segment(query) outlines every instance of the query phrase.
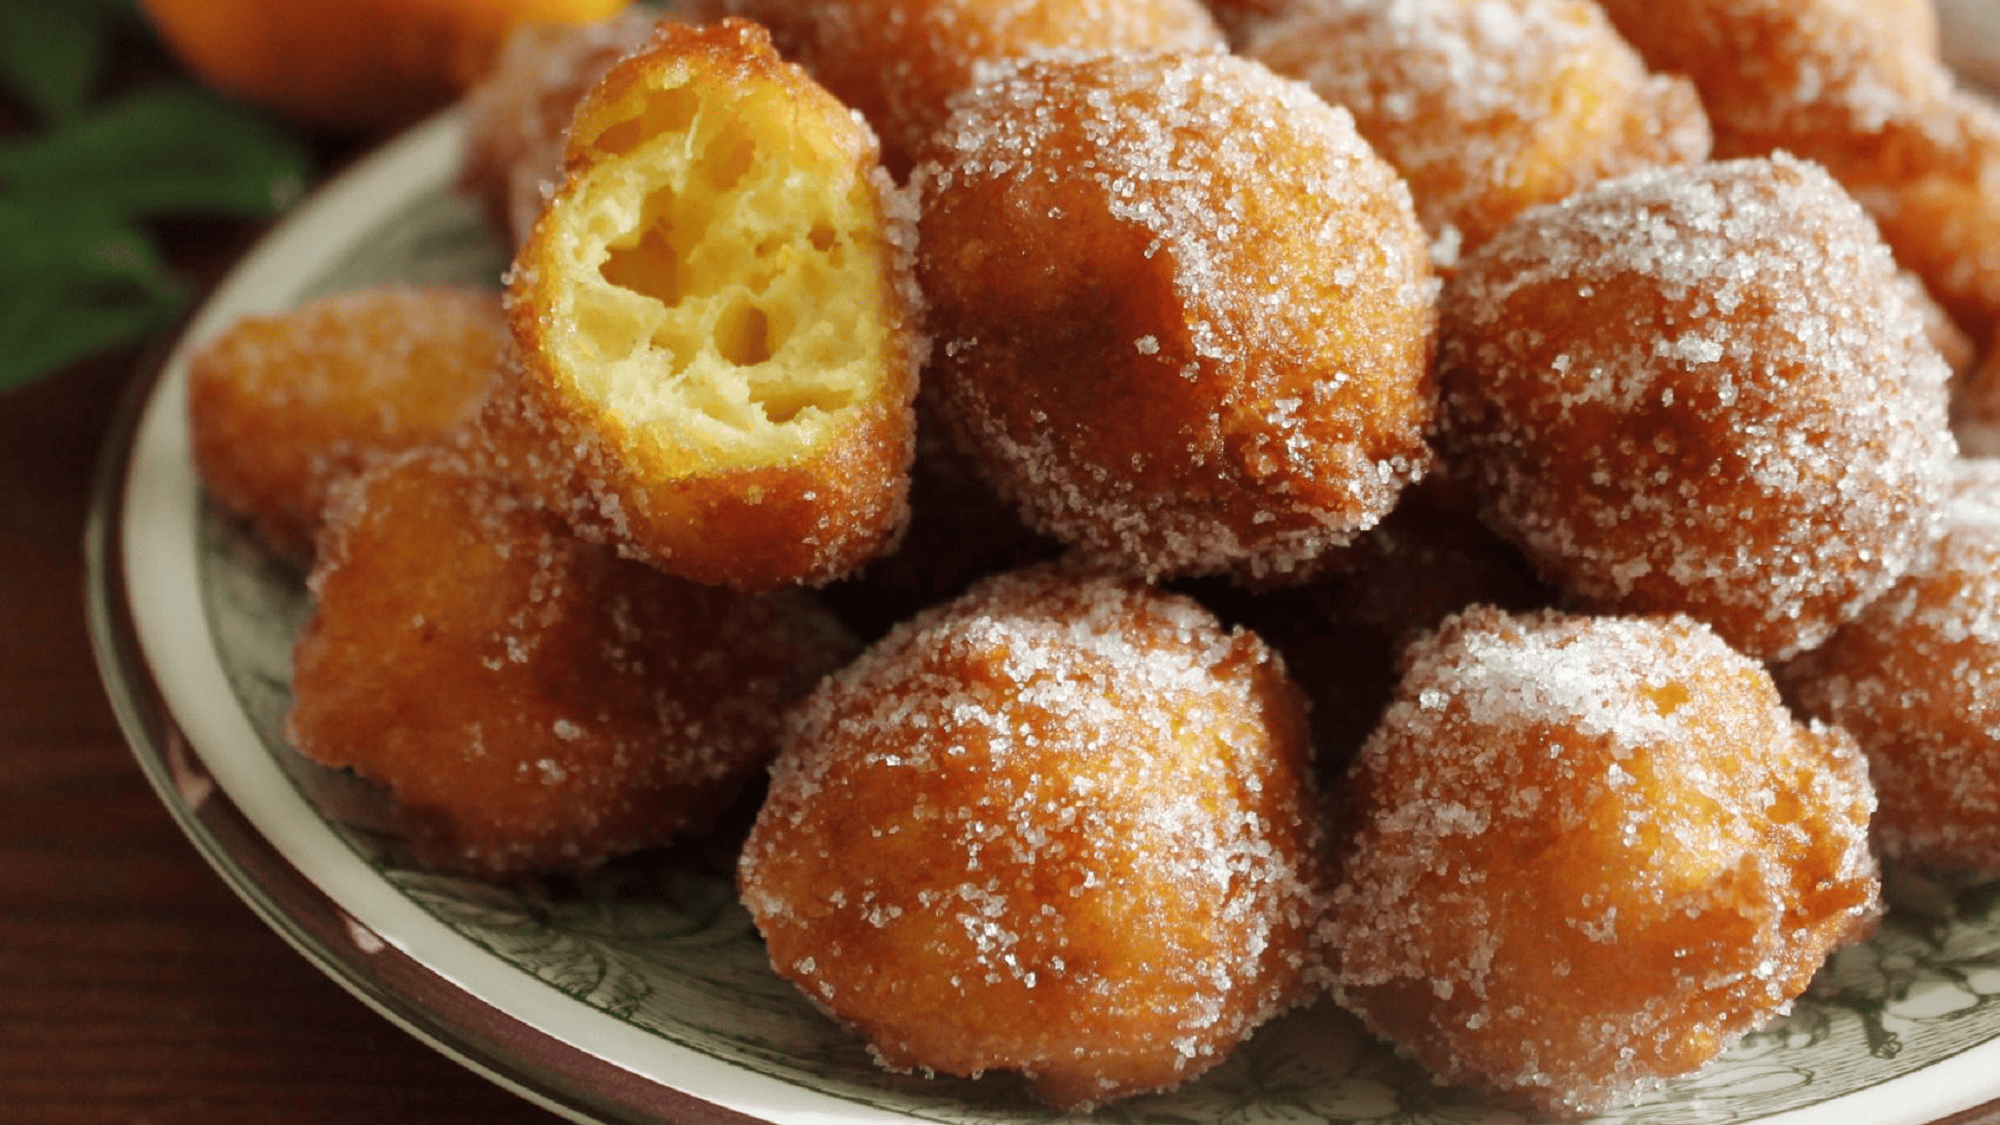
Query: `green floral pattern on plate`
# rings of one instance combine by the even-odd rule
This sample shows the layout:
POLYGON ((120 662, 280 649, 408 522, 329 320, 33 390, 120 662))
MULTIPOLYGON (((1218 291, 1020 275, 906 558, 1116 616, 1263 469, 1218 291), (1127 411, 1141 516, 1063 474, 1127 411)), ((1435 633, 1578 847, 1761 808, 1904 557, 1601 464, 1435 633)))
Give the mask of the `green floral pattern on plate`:
MULTIPOLYGON (((727 838, 617 863, 586 876, 500 886, 396 868, 367 830, 342 828, 342 838, 404 896, 477 946, 570 999, 690 1049, 853 1104, 948 1125, 1020 1125, 1057 1119, 1003 1076, 976 1080, 895 1075, 876 1067, 864 1046, 771 972, 748 917, 735 900, 727 838)), ((1893 912, 1874 939, 1839 953, 1788 1017, 1749 1037, 1707 1070, 1669 1084, 1647 1100, 1601 1119, 1626 1125, 1723 1125, 1811 1106, 1900 1077, 2000 1038, 2000 883, 1956 885, 1904 875, 1892 880, 1893 912)), ((1465 1092, 1442 1087, 1366 1035, 1331 1004, 1323 1004, 1274 1021, 1223 1065, 1181 1091, 1119 1103, 1093 1115, 1115 1125, 1334 1125, 1498 1125, 1529 1120, 1465 1092)), ((206 614, 238 701, 273 756, 302 790, 318 792, 343 780, 292 752, 283 742, 291 641, 309 609, 301 574, 270 559, 226 517, 204 510, 199 529, 206 614)), ((505 260, 470 207, 439 186, 419 194, 375 230, 357 233, 350 254, 304 290, 314 295, 392 281, 495 284, 505 260)))

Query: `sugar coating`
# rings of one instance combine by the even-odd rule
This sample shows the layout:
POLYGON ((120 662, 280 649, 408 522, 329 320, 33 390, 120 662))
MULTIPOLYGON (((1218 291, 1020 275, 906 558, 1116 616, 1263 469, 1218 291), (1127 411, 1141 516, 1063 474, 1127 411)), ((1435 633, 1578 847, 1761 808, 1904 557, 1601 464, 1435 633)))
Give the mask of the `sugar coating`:
POLYGON ((644 7, 625 10, 605 20, 582 23, 530 23, 519 28, 507 38, 488 73, 466 93, 460 104, 466 139, 456 186, 481 204, 490 225, 510 246, 524 242, 562 176, 565 135, 578 102, 615 62, 645 44, 660 16, 644 7))
POLYGON ((2000 115, 1982 95, 1959 88, 1939 55, 1937 18, 1928 0, 1699 0, 1660 5, 1646 0, 1605 0, 1603 6, 1615 24, 1656 69, 1687 74, 1699 89, 1712 121, 1718 155, 1749 156, 1785 151, 1823 163, 1866 207, 1900 260, 1919 275, 1959 322, 1984 341, 2000 321, 2000 206, 2000 115))
POLYGON ((882 138, 885 165, 899 178, 907 175, 948 115, 950 99, 975 84, 985 69, 1042 53, 1127 53, 1220 50, 1224 38, 1201 0, 817 0, 810 4, 786 0, 700 0, 695 6, 751 17, 770 27, 780 47, 840 99, 860 112, 882 138))
POLYGON ((1477 247, 1514 213, 1536 203, 1553 202, 1590 183, 1645 167, 1704 161, 1711 145, 1708 124, 1693 86, 1680 76, 1652 75, 1590 0, 1300 0, 1251 31, 1243 53, 1308 83, 1329 102, 1349 108, 1362 135, 1406 178, 1442 265, 1477 247))
POLYGON ((1873 825, 1883 855, 1928 868, 2000 874, 2000 461, 1970 460, 1958 464, 1935 557, 1918 566, 1824 644, 1781 667, 1778 679, 1806 712, 1851 731, 1867 753, 1881 804, 1873 825))
POLYGON ((1374 1030, 1414 1053, 1444 1079, 1504 1092, 1550 1113, 1578 1117, 1632 1099, 1663 1079, 1693 1070, 1790 1005, 1831 950, 1865 932, 1879 912, 1876 870, 1866 834, 1874 802, 1862 753, 1841 730, 1794 723, 1764 670, 1689 618, 1589 618, 1547 611, 1517 616, 1482 607, 1466 611, 1412 648, 1396 702, 1353 766, 1339 850, 1342 877, 1329 918, 1336 988, 1374 1030))
POLYGON ((467 287, 380 287, 335 294, 274 315, 243 317, 194 352, 189 361, 189 419, 192 461, 211 495, 226 508, 246 519, 261 541, 295 562, 309 562, 333 485, 387 455, 446 439, 470 421, 498 374, 509 339, 498 293, 467 287))
POLYGON ((1196 603, 1128 580, 1051 565, 999 576, 901 626, 815 691, 796 713, 766 801, 742 855, 738 881, 778 971, 835 1016, 859 1028, 885 1066, 960 1074, 1019 1069, 1039 1096, 1059 1106, 1082 1106, 1177 1084, 1214 1065, 1258 1024, 1306 998, 1311 929, 1323 905, 1323 875, 1303 701, 1270 651, 1248 633, 1226 632, 1196 603))
POLYGON ((1936 15, 1925 0, 1689 0, 1673 5, 1648 4, 1643 0, 1599 0, 1608 17, 1655 69, 1689 75, 1700 89, 1714 125, 1720 150, 1728 155, 1760 155, 1787 143, 1849 141, 1912 117, 1912 111, 1942 99, 1953 79, 1938 60, 1936 15))
POLYGON ((929 299, 937 352, 926 376, 943 422, 1032 526, 1078 547, 1093 560, 1147 577, 1225 573, 1260 582, 1295 579, 1386 512, 1403 486, 1426 470, 1433 391, 1429 376, 1435 284, 1405 186, 1354 132, 1350 116, 1260 65, 1222 54, 1041 58, 1007 69, 962 98, 934 153, 912 180, 922 196, 918 277, 929 299))
POLYGON ((753 596, 687 583, 574 538, 559 520, 478 473, 451 450, 429 450, 387 460, 344 488, 329 514, 325 549, 309 579, 315 610, 296 644, 289 738, 303 754, 385 785, 396 801, 392 825, 419 863, 489 875, 580 868, 705 827, 777 751, 780 711, 851 653, 851 637, 806 593, 753 596))
POLYGON ((1869 138, 1859 147, 1866 156, 1831 165, 1871 213, 1900 261, 1922 277, 1945 309, 1978 340, 1988 340, 2000 326, 2000 214, 2000 112, 1982 92, 1954 89, 1944 101, 1926 105, 1884 139, 1869 138))
POLYGON ((1947 371, 1872 224, 1819 167, 1783 156, 1636 174, 1522 214, 1448 282, 1442 304, 1440 448, 1483 494, 1483 516, 1521 546, 1543 575, 1587 606, 1629 612, 1689 612, 1753 657, 1780 658, 1818 643, 1908 569, 1934 535, 1954 447, 1945 416, 1947 371))

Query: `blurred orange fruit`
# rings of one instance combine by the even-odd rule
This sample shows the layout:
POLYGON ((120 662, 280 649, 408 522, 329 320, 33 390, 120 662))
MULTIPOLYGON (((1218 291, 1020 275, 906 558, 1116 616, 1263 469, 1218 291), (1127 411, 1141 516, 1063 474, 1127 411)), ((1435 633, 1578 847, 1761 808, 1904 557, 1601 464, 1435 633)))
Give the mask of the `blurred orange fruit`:
POLYGON ((373 129, 405 123, 454 99, 487 70, 509 30, 526 23, 583 23, 602 19, 624 7, 629 0, 140 0, 161 35, 187 67, 211 86, 306 124, 345 129, 373 129))

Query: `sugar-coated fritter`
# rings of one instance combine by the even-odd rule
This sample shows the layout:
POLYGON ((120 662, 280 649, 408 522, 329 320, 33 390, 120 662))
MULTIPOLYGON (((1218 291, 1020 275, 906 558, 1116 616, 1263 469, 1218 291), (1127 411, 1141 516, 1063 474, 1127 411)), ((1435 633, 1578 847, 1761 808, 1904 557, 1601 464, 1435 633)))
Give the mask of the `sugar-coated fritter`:
POLYGON ((1329 917, 1338 994, 1371 1028, 1414 1054, 1444 1080, 1484 1088, 1559 1116, 1583 1116, 1632 1099, 1666 1078, 1698 1069, 1740 1036, 1788 1009, 1832 950, 1866 933, 1879 913, 1877 872, 1866 834, 1873 801, 1863 755, 1844 731, 1794 723, 1765 670, 1689 618, 1585 618, 1549 611, 1517 617, 1481 607, 1456 617, 1412 649, 1397 699, 1353 766, 1338 855, 1342 876, 1329 917))
POLYGON ((872 134, 843 106, 773 51, 764 30, 739 19, 706 28, 663 22, 645 48, 617 63, 585 97, 569 130, 566 179, 515 258, 507 298, 520 361, 481 420, 492 462, 589 536, 686 578, 753 589, 834 579, 890 548, 904 523, 914 427, 911 404, 924 346, 909 269, 913 223, 904 198, 881 171, 872 134))
POLYGON ((649 8, 637 6, 602 21, 580 24, 526 24, 512 32, 488 73, 468 91, 460 105, 466 138, 457 186, 480 203, 492 229, 511 246, 525 241, 547 198, 562 180, 566 131, 580 98, 618 59, 645 44, 660 16, 649 8))
POLYGON ((914 182, 923 192, 918 270, 937 347, 926 376, 944 425, 1034 528, 1078 547, 1092 559, 1147 578, 1226 573, 1262 583, 1296 580, 1388 511, 1402 487, 1428 467, 1435 281, 1406 187, 1354 132, 1350 116, 1258 64, 1223 54, 1040 59, 1018 65, 965 95, 914 182))
POLYGON ((1959 87, 1939 55, 1937 16, 1928 0, 1699 0, 1670 4, 1641 0, 1599 0, 1611 19, 1656 69, 1687 74, 1703 95, 1721 157, 1754 156, 1783 151, 1824 164, 1872 214, 1901 262, 1916 271, 1958 321, 1982 340, 2000 324, 2000 195, 1989 186, 2000 179, 2000 113, 1981 97, 1959 87))
POLYGON ((469 468, 451 451, 420 451, 386 461, 346 487, 334 505, 310 583, 317 605, 296 646, 289 737, 301 753, 385 785, 395 800, 395 827, 418 863, 491 875, 582 867, 701 828, 766 766, 778 747, 779 713, 852 652, 850 636, 804 591, 755 596, 677 579, 574 538, 559 521, 469 468))
POLYGON ((2000 874, 2000 675, 2000 502, 2000 461, 1970 460, 1959 463, 1936 557, 1914 569, 1824 644, 1781 667, 1778 679, 1806 712, 1851 731, 1866 752, 1880 803, 1874 822, 1877 845, 1887 858, 1930 868, 2000 874))
POLYGON ((1295 0, 1280 15, 1254 27, 1243 53, 1310 85, 1329 102, 1349 108, 1363 137, 1404 176, 1442 264, 1482 243, 1506 220, 1528 206, 1557 200, 1590 183, 1647 167, 1700 162, 1708 157, 1711 136, 1693 84, 1678 76, 1653 75, 1591 0, 1295 0))
POLYGON ((1954 90, 1948 100, 1922 109, 1919 124, 1888 146, 1894 159, 1862 162, 1857 169, 1827 161, 1869 211, 1901 262, 1924 278, 1936 298, 1967 331, 1984 340, 2000 329, 2000 189, 2000 107, 1972 91, 1954 90))
POLYGON ((1924 334, 1923 320, 1868 218, 1821 168, 1782 156, 1636 174, 1522 214, 1448 280, 1441 306, 1440 449, 1481 496, 1484 517, 1522 548, 1543 577, 1589 608, 1636 613, 1688 612, 1752 657, 1781 658, 1816 644, 1888 587, 1918 558, 1934 534, 1954 448, 1946 420, 1946 367, 1924 334))
POLYGON ((508 337, 498 294, 473 288, 395 288, 356 291, 321 298, 282 313, 244 317, 193 353, 188 366, 189 422, 193 464, 213 498, 246 520, 261 540, 295 562, 310 561, 330 486, 386 454, 442 440, 471 419, 500 368, 508 337))
POLYGON ((1729 157, 1763 155, 1782 147, 1811 158, 1849 153, 1863 140, 1904 123, 1913 110, 1941 101, 1953 82, 1939 61, 1936 19, 1928 0, 1690 0, 1668 5, 1635 0, 1597 0, 1615 26, 1655 69, 1688 76, 1699 89, 1710 114, 1719 154, 1729 157))
POLYGON ((1037 54, 1055 52, 1082 54, 1221 50, 1225 39, 1200 0, 813 0, 701 0, 706 6, 744 15, 770 26, 780 47, 840 99, 863 114, 881 137, 885 164, 899 179, 908 173, 918 152, 947 118, 950 98, 975 84, 982 69, 1037 54))
POLYGON ((1136 582, 1049 565, 998 577, 903 625, 818 689, 800 709, 739 866, 740 888, 779 972, 830 1013, 861 1031, 886 1066, 958 1074, 1020 1070, 1038 1095, 1059 1107, 1083 1106, 1178 1084, 1214 1065, 1262 1021, 1309 998, 1310 934, 1325 897, 1303 701, 1272 654, 1249 633, 1226 632, 1197 604, 1136 582))

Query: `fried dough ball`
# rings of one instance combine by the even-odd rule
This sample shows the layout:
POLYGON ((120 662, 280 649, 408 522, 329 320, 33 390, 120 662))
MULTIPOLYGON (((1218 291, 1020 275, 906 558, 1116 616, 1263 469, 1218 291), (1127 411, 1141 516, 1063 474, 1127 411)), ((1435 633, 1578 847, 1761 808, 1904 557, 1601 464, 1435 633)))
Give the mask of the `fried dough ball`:
POLYGON ((1885 239, 1905 265, 1923 277, 1937 299, 1966 330, 1982 338, 2000 330, 2000 108, 1968 91, 1955 91, 1944 102, 1924 107, 1917 122, 1891 147, 1897 156, 1852 167, 1829 161, 1830 165, 1874 216, 1885 239))
POLYGON ((1354 133, 1349 115, 1251 61, 1209 54, 1031 60, 966 95, 915 182, 923 192, 918 277, 929 299, 938 351, 926 373, 944 425, 1034 528, 1078 547, 1092 559, 1147 578, 1221 573, 1271 583, 1301 579, 1327 554, 1382 518, 1403 486, 1428 467, 1435 287, 1425 239, 1400 178, 1354 133))
POLYGON ((309 580, 317 606, 296 647, 289 737, 302 754, 388 786, 397 804, 396 828, 419 863, 489 875, 587 866, 609 857, 657 845, 701 827, 767 764, 778 748, 779 713, 852 652, 850 636, 804 591, 752 595, 685 582, 576 539, 556 520, 445 451, 419 451, 385 462, 346 488, 330 514, 323 554, 309 580))
POLYGON ((1719 154, 1727 156, 1763 155, 1783 147, 1812 158, 1835 154, 1945 96, 1953 81, 1939 60, 1935 13, 1927 0, 1687 0, 1671 5, 1641 0, 1597 0, 1608 18, 1655 70, 1686 75, 1696 84, 1708 108, 1719 154))
POLYGON ((324 297, 282 313, 245 317, 192 354, 187 368, 192 462, 210 493, 222 506, 242 517, 265 544, 296 563, 309 562, 331 485, 389 453, 442 440, 472 418, 501 365, 508 338, 498 295, 484 290, 437 287, 364 290, 324 297))
POLYGON ((907 175, 920 150, 947 119, 949 98, 974 85, 982 68, 1041 53, 1116 53, 1221 50, 1226 42, 1201 0, 813 0, 706 0, 712 5, 770 25, 782 49, 843 101, 863 114, 881 137, 885 164, 898 179, 907 175))
POLYGON ((457 187, 479 202, 493 230, 512 247, 525 241, 547 198, 562 178, 565 134, 579 100, 618 59, 644 45, 660 18, 658 12, 634 7, 602 21, 580 24, 525 24, 515 30, 502 47, 491 70, 468 91, 461 104, 466 138, 457 187))
POLYGON ((1688 618, 1585 618, 1546 611, 1521 617, 1476 607, 1412 648, 1397 699, 1351 771, 1340 884, 1329 916, 1339 994, 1374 1030, 1413 1053, 1446 1081, 1486 1088, 1560 1116, 1581 1116, 1628 1101, 1665 1078, 1694 1070, 1789 1006, 1833 949, 1866 933, 1879 913, 1877 873, 1866 835, 1873 799, 1862 754, 1844 731, 1794 724, 1764 669, 1688 618))
POLYGON ((1703 95, 1720 156, 1766 155, 1780 150, 1823 163, 1871 213, 1901 262, 1917 272, 1959 322, 1981 339, 2000 324, 2000 219, 2000 117, 1989 104, 1958 87, 1939 55, 1936 14, 1928 0, 1696 0, 1668 5, 1644 0, 1600 0, 1609 17, 1655 69, 1688 74, 1703 95))
POLYGON ((1312 85, 1327 101, 1350 109, 1361 134, 1409 183, 1419 216, 1436 241, 1441 264, 1483 243, 1506 220, 1530 205, 1558 200, 1591 183, 1647 167, 1701 162, 1709 156, 1708 122, 1692 84, 1677 76, 1653 75, 1589 0, 1297 0, 1278 17, 1255 27, 1243 53, 1312 85))
POLYGON ((2000 874, 2000 684, 1992 673, 2000 664, 2000 461, 1980 460, 1960 462, 1936 559, 1916 568, 1824 644, 1781 667, 1779 678, 1804 711, 1852 732, 1867 753, 1880 802, 1873 829, 1883 856, 1926 867, 2000 874))
POLYGON ((748 589, 821 582, 851 571, 893 544, 904 522, 914 426, 911 404, 924 345, 909 269, 913 216, 878 164, 873 136, 845 107, 774 53, 762 28, 731 19, 706 29, 665 22, 645 48, 615 65, 581 103, 569 134, 566 179, 516 257, 507 296, 520 363, 481 420, 493 461, 588 536, 684 577, 748 589))
POLYGON ((1481 494, 1484 518, 1520 546, 1543 576, 1587 608, 1635 613, 1689 612, 1752 657, 1779 659, 1818 643, 1896 580, 1933 537, 1954 450, 1946 419, 1946 370, 1871 223, 1821 168, 1783 156, 1637 174, 1521 215, 1447 282, 1442 309, 1440 449, 1481 494))
POLYGON ((863 1032, 886 1067, 963 1074, 1014 1069, 1049 1103, 1071 1108, 1176 1085, 1213 1066, 1257 1025, 1307 998, 1311 931, 1325 897, 1303 701, 1275 658, 1251 633, 1225 632, 1195 602, 1135 582, 1051 565, 1001 576, 899 627, 848 668, 823 683, 800 709, 740 863, 739 883, 778 972, 833 1015, 863 1032))

